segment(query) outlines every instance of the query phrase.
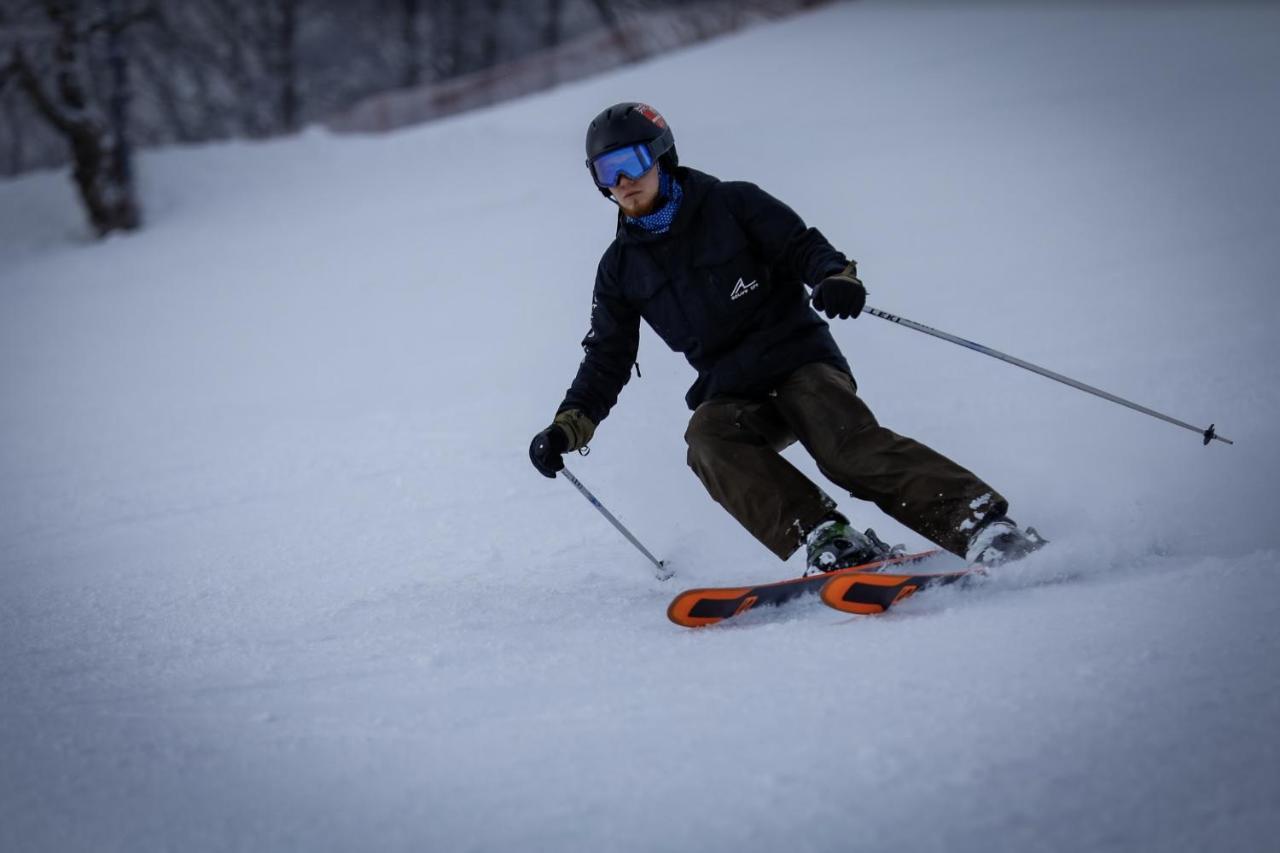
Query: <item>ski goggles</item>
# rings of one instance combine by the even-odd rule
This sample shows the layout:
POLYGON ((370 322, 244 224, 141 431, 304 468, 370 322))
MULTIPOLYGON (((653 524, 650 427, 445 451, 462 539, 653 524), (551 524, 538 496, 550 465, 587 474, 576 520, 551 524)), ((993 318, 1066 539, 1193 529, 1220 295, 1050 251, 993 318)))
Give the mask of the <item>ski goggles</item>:
POLYGON ((616 186, 622 174, 632 180, 637 180, 651 169, 655 162, 649 147, 644 144, 637 144, 604 152, 588 162, 597 186, 605 188, 616 186))

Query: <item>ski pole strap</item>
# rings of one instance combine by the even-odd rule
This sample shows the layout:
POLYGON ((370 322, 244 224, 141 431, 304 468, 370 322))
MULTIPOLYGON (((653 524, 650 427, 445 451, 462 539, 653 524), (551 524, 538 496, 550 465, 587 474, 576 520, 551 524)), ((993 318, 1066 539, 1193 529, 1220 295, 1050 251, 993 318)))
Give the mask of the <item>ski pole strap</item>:
POLYGON ((673 576, 674 572, 666 567, 664 563, 653 556, 599 501, 566 467, 561 472, 596 509, 635 547, 655 566, 655 576, 660 580, 666 580, 673 576))
POLYGON ((959 345, 1049 378, 1075 388, 1191 431, 1201 435, 1206 446, 1213 440, 1234 444, 1231 440, 1216 434, 1215 425, 1211 424, 1206 430, 1154 410, 1023 360, 998 351, 983 345, 866 305, 862 312, 959 345))

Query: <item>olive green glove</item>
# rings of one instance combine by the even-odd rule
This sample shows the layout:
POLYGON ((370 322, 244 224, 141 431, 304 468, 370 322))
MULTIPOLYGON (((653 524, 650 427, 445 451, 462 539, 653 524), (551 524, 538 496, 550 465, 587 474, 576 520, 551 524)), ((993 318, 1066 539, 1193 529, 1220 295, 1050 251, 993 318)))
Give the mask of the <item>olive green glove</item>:
POLYGON ((595 432, 596 426, 584 413, 576 409, 567 409, 557 414, 552 423, 565 432, 568 440, 567 451, 575 451, 589 444, 595 432))
POLYGON ((530 446, 530 459, 535 468, 546 477, 553 478, 564 466, 562 457, 564 453, 586 446, 594 434, 595 424, 580 411, 575 409, 570 409, 558 413, 550 426, 535 435, 530 446))

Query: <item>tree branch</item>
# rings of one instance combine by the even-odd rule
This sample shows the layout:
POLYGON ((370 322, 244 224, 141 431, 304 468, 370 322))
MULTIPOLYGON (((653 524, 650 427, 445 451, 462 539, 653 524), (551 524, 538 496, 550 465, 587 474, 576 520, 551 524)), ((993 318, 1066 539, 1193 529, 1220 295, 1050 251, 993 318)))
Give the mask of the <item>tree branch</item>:
POLYGON ((78 129, 78 125, 62 113, 55 102, 40 82, 21 50, 16 50, 11 65, 19 85, 28 95, 37 111, 58 130, 65 135, 71 135, 78 129))
POLYGON ((101 33, 123 34, 128 28, 141 23, 158 23, 161 17, 159 10, 155 5, 149 3, 117 19, 105 17, 90 25, 87 30, 89 35, 95 35, 101 33))
POLYGON ((16 57, 12 56, 2 65, 0 65, 0 95, 4 92, 6 87, 11 80, 16 79, 17 73, 17 62, 16 57))

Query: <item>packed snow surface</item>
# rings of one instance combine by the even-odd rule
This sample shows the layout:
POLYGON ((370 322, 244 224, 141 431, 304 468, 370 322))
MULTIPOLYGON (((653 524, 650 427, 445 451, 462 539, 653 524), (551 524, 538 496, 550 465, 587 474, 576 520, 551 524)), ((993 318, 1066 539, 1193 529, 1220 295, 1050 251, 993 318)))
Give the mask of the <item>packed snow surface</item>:
MULTIPOLYGON (((149 226, 131 237, 89 241, 64 172, 0 183, 0 850, 445 850, 476 851, 1263 850, 1280 834, 1280 514, 1280 287, 1280 9, 1262 4, 912 5, 842 4, 526 100, 387 137, 301 137, 150 152, 139 159, 149 226), (682 394, 693 372, 646 330, 636 378, 574 471, 678 576, 665 583, 566 481, 540 478, 525 458, 529 437, 548 422, 579 361, 596 261, 613 233, 612 209, 587 181, 580 147, 586 121, 606 104, 635 98, 655 103, 673 124, 683 162, 722 177, 753 180, 785 200, 859 263, 874 305, 1047 366, 1233 438, 1226 446, 870 316, 836 326, 866 398, 885 424, 937 447, 991 481, 1053 545, 974 589, 922 593, 883 618, 846 617, 811 600, 698 632, 670 625, 663 610, 679 588, 778 579, 801 568, 772 558, 710 500, 684 464, 682 394)), ((846 513, 890 539, 924 547, 921 538, 831 487, 846 513)))

